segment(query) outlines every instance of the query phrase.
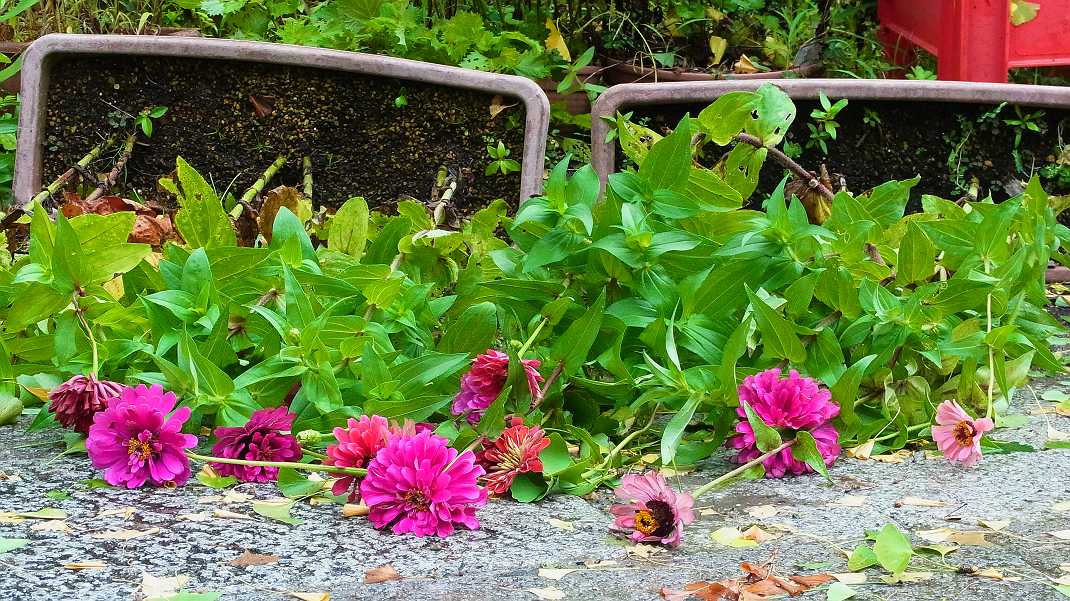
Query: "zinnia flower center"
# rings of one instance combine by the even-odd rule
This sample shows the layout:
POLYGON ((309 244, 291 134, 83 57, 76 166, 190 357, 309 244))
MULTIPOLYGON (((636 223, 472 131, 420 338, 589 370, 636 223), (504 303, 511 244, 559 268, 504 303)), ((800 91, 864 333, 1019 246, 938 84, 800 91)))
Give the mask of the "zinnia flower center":
POLYGON ((148 460, 152 453, 152 449, 148 441, 144 441, 137 438, 132 438, 128 440, 127 446, 128 454, 139 456, 141 460, 148 460))
POLYGON ((664 537, 669 535, 674 528, 675 516, 672 507, 666 502, 658 500, 646 501, 647 509, 638 511, 635 516, 636 530, 648 536, 664 537))
POLYGON ((975 434, 975 430, 973 424, 968 421, 964 420, 958 422, 954 428, 953 433, 956 443, 962 446, 971 446, 973 443, 973 438, 975 434))
POLYGON ((420 512, 428 510, 430 503, 426 495, 422 491, 413 489, 406 492, 404 496, 404 501, 410 506, 412 510, 420 512))

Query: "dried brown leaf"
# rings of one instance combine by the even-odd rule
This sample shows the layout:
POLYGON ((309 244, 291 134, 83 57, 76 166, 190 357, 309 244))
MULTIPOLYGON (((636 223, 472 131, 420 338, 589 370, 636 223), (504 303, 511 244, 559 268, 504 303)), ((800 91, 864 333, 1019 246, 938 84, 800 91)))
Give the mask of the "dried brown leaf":
POLYGON ((87 560, 89 561, 73 562, 63 564, 64 568, 76 571, 88 569, 94 569, 105 568, 106 564, 102 561, 98 560, 87 560))
POLYGON ((402 577, 392 565, 389 564, 366 571, 364 578, 364 584, 374 584, 402 579, 402 577))
POLYGON ((252 94, 248 97, 253 107, 254 113, 257 118, 263 118, 272 114, 275 109, 275 96, 253 95, 252 94))
POLYGON ((243 567, 273 564, 279 562, 279 557, 275 555, 263 554, 256 553, 245 549, 239 556, 228 562, 230 566, 243 567))

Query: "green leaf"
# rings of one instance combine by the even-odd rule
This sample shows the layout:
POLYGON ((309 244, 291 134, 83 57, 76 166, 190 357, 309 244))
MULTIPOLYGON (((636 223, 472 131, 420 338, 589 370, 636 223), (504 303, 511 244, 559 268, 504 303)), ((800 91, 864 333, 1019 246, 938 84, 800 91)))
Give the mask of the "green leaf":
POLYGON ((900 243, 896 267, 896 281, 901 284, 908 284, 925 281, 932 276, 935 270, 935 248, 922 229, 915 222, 908 222, 907 231, 900 243))
POLYGON ((791 448, 792 456, 797 460, 804 462, 815 471, 823 476, 830 482, 832 481, 823 457, 820 452, 816 444, 816 441, 811 433, 805 430, 799 430, 796 435, 796 442, 791 448))
POLYGON ((445 353, 453 353, 464 352, 470 355, 481 353, 492 346, 497 334, 498 325, 497 318, 497 306, 491 302, 483 302, 468 307, 445 331, 438 345, 438 350, 445 353))
POLYGON ((180 185, 177 196, 180 209, 175 217, 175 226, 186 242, 191 248, 204 247, 236 246, 236 236, 230 220, 213 188, 207 183, 205 179, 182 158, 177 157, 177 175, 180 185))
POLYGON ((497 397, 486 410, 482 416, 476 428, 477 432, 490 440, 496 440, 505 427, 506 406, 512 387, 506 384, 502 389, 497 397))
POLYGON ((752 113, 758 98, 756 92, 736 91, 721 95, 715 101, 700 112, 698 116, 698 122, 707 137, 715 143, 722 146, 728 145, 745 127, 752 119, 752 113))
POLYGON ((23 410, 23 403, 19 397, 4 391, 0 387, 0 426, 2 426, 16 423, 23 410))
POLYGON ((572 375, 586 362, 587 356, 600 330, 604 314, 606 291, 603 289, 593 305, 578 319, 569 326, 563 335, 558 338, 551 350, 550 356, 554 362, 560 361, 564 362, 563 375, 572 375))
POLYGON ((548 487, 541 473, 525 472, 520 474, 514 479, 510 489, 510 493, 515 501, 525 503, 529 503, 543 498, 548 493, 548 487))
POLYGON ((849 586, 841 582, 832 582, 826 591, 826 601, 843 601, 855 596, 857 592, 849 586))
POLYGON ((572 464, 572 458, 568 450, 568 445, 564 439, 560 434, 555 432, 549 436, 550 444, 540 452, 539 456, 543 466, 543 473, 547 476, 553 476, 569 468, 572 464))
POLYGON ((0 553, 5 553, 22 547, 28 545, 30 541, 29 539, 9 538, 0 538, 0 553))
POLYGON ((354 257, 360 258, 364 251, 368 233, 369 208, 363 197, 354 197, 349 199, 340 207, 331 220, 328 235, 328 248, 342 252, 354 257))
POLYGON ((700 394, 692 394, 680 410, 676 412, 666 425, 661 440, 661 460, 663 465, 671 465, 675 457, 677 449, 685 431, 704 396, 700 394))
POLYGON ((216 489, 222 489, 227 488, 237 483, 237 478, 233 476, 211 476, 200 470, 196 475, 196 479, 203 485, 209 488, 216 489))
POLYGON ((910 542, 904 534, 893 524, 886 524, 877 535, 873 548, 873 552, 881 566, 894 575, 899 574, 906 570, 913 552, 910 542))
POLYGON ((667 189, 680 192, 686 189, 689 173, 692 163, 691 143, 692 131, 689 117, 685 115, 672 133, 654 144, 640 165, 639 176, 650 184, 653 189, 667 189))
POLYGON ((741 401, 749 423, 754 433, 756 445, 759 451, 766 453, 774 450, 783 444, 782 438, 779 432, 774 428, 768 426, 754 410, 749 403, 745 401, 741 401))
POLYGON ((775 357, 785 358, 794 363, 803 363, 806 359, 806 352, 795 330, 795 326, 766 303, 753 292, 749 286, 744 286, 753 311, 757 325, 762 335, 762 343, 766 353, 775 357))
POLYGON ((252 504, 253 511, 262 516, 284 523, 292 525, 301 525, 305 520, 291 516, 290 512, 296 501, 292 499, 288 499, 285 501, 257 501, 252 504))
POLYGON ((877 556, 870 547, 863 545, 859 545, 853 550, 848 559, 847 567, 850 571, 854 572, 862 570, 879 563, 877 556))
POLYGON ((292 468, 279 468, 277 483, 280 491, 285 496, 291 498, 298 498, 307 497, 315 494, 322 490, 326 480, 312 480, 292 468))

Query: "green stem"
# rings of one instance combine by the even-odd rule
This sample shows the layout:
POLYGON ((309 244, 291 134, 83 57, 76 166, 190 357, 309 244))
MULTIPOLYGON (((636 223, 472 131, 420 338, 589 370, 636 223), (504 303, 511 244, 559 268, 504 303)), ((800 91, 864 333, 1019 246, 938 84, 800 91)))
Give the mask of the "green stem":
POLYGON ((80 307, 79 300, 80 295, 77 289, 72 296, 72 302, 74 306, 74 311, 90 342, 92 353, 92 366, 91 375, 94 379, 97 374, 99 366, 98 355, 98 347, 91 327, 85 318, 84 314, 84 310, 80 307))
MULTIPOLYGON (((994 349, 990 342, 986 342, 988 349, 988 369, 989 373, 987 391, 987 402, 986 417, 990 419, 994 417, 994 406, 993 391, 995 380, 994 349)), ((986 333, 990 334, 993 328, 992 307, 992 294, 988 292, 986 302, 986 308, 987 324, 986 333)), ((990 271, 990 266, 989 261, 985 258, 984 267, 987 276, 990 271)))
POLYGON ((313 190, 312 167, 311 158, 308 156, 303 157, 303 194, 311 203, 313 190))
POLYGON ((763 462, 770 457, 792 446, 796 442, 794 439, 782 443, 781 445, 774 449, 703 485, 699 487, 692 492, 692 498, 696 500, 703 495, 709 492, 725 482, 737 477, 757 465, 763 462))
POLYGON ((252 466, 287 468, 311 471, 327 472, 358 476, 366 476, 367 470, 363 468, 352 468, 327 465, 292 462, 254 461, 200 455, 190 451, 185 452, 190 459, 205 462, 237 465, 252 466))
POLYGON ((286 162, 288 158, 284 155, 280 155, 263 173, 259 179, 244 193, 240 200, 240 203, 249 203, 259 194, 260 194, 267 183, 286 162))
POLYGON ((517 357, 522 360, 526 352, 528 351, 543 328, 548 322, 548 318, 544 317, 540 322, 534 331, 524 343, 518 352, 517 357))
POLYGON ((627 445, 638 436, 650 429, 654 422, 660 405, 655 406, 650 418, 644 427, 631 433, 627 436, 615 447, 609 452, 601 464, 597 467, 585 472, 581 477, 585 479, 594 474, 605 469, 610 463, 623 449, 627 445))
MULTIPOLYGON (((927 423, 923 423, 908 427, 906 430, 908 433, 921 430, 925 428, 930 426, 931 424, 927 423)), ((895 432, 879 437, 870 439, 875 442, 879 442, 893 438, 899 435, 899 432, 895 432)))
POLYGON ((77 162, 76 167, 72 167, 58 177, 42 191, 36 195, 27 203, 26 208, 32 207, 35 203, 42 202, 51 196, 61 188, 72 177, 81 169, 85 168, 99 156, 103 150, 111 146, 117 139, 117 135, 113 135, 93 148, 77 162))

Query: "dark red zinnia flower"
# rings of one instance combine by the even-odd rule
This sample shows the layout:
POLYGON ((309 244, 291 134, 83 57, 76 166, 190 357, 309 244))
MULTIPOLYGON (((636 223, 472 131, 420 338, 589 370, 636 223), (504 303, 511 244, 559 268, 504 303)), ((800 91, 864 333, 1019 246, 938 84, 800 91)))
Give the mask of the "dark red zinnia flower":
POLYGON ((538 454, 550 444, 550 440, 546 438, 543 431, 537 426, 530 427, 523 425, 522 420, 514 417, 511 424, 481 455, 480 462, 487 469, 486 484, 488 492, 501 496, 507 492, 518 474, 528 472, 541 473, 544 469, 538 454))
MULTIPOLYGON (((299 442, 289 431, 297 414, 290 413, 286 407, 279 407, 256 410, 245 425, 240 427, 217 427, 214 432, 218 440, 212 449, 213 455, 218 457, 258 461, 294 461, 299 459, 302 454, 299 442)), ((277 480, 278 475, 278 467, 248 466, 213 463, 212 467, 222 476, 234 476, 239 480, 245 482, 265 482, 277 480)))
POLYGON ((52 390, 49 395, 50 403, 49 408, 55 415, 58 422, 68 429, 85 434, 92 424, 94 414, 107 408, 109 401, 120 396, 124 388, 121 384, 103 380, 98 380, 91 376, 76 375, 52 390))

